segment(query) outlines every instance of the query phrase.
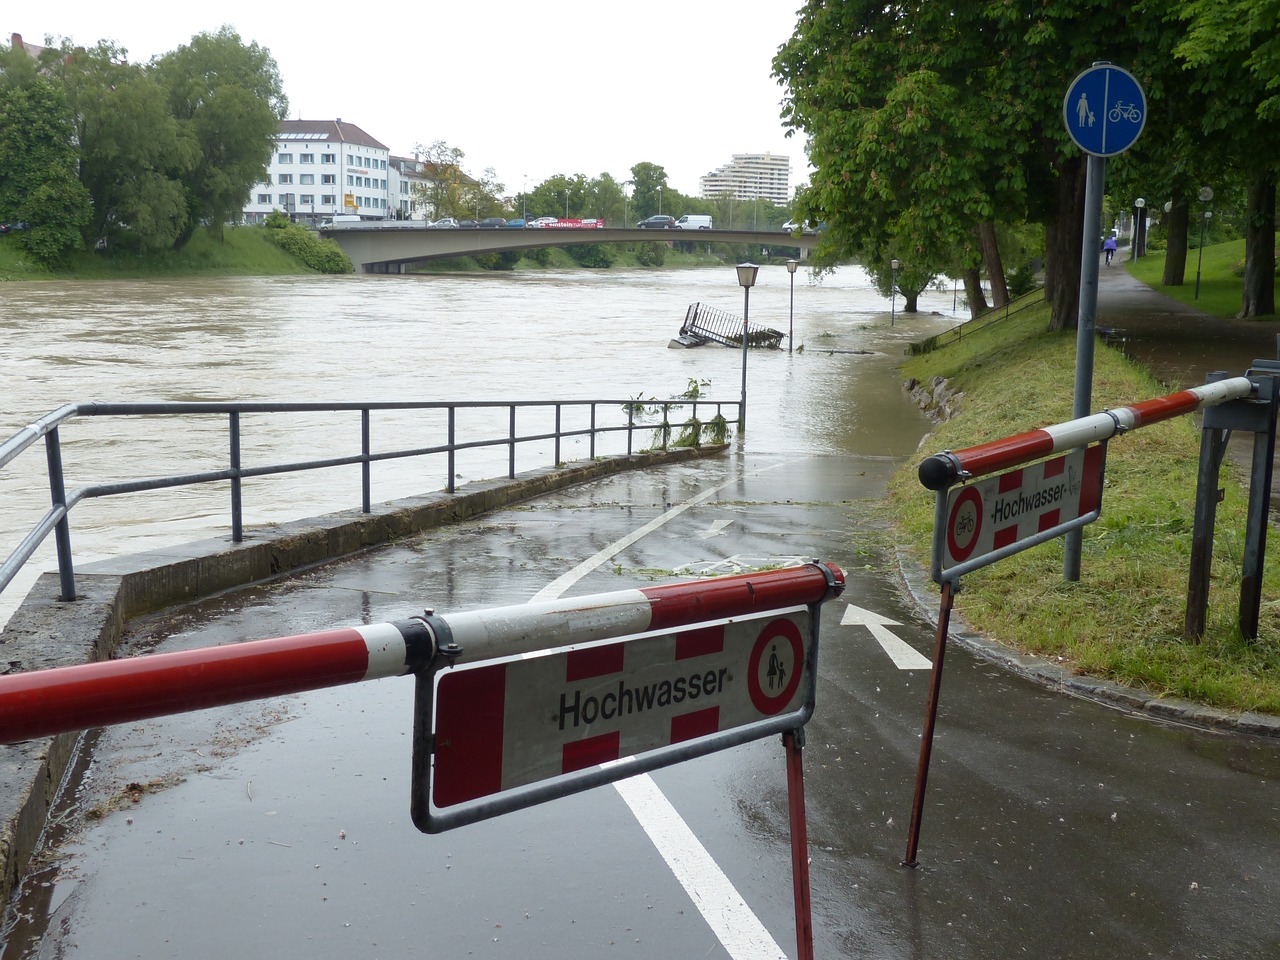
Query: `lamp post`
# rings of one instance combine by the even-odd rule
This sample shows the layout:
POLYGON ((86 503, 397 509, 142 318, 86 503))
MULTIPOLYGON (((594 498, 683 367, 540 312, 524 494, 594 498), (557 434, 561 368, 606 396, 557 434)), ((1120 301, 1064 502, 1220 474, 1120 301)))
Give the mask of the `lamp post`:
POLYGON ((794 343, 794 276, 799 262, 794 259, 790 259, 785 263, 790 276, 790 292, 788 350, 789 354, 793 353, 794 343))
POLYGON ((662 209, 662 194, 663 190, 661 186, 657 186, 655 189, 657 193, 658 199, 658 213, 660 216, 662 209))
POLYGON ((624 201, 624 208, 623 227, 629 222, 629 202, 634 186, 634 181, 628 180, 622 183, 620 187, 624 201))
POLYGON ((1131 261, 1136 259, 1142 255, 1145 236, 1145 220, 1144 211, 1146 200, 1139 196, 1134 202, 1136 210, 1134 217, 1134 225, 1131 249, 1131 261))
MULTIPOLYGON (((1201 269, 1205 231, 1208 222, 1212 215, 1212 211, 1206 209, 1202 212, 1198 257, 1196 282, 1194 299, 1198 300, 1201 282, 1201 269)), ((1214 194, 1212 188, 1205 186, 1199 191, 1199 198, 1203 204, 1211 201, 1214 194)))
POLYGON ((564 192, 565 196, 565 219, 568 220, 569 218, 569 191, 567 188, 564 192))
POLYGON ((744 307, 742 341, 742 373, 741 394, 739 414, 739 431, 745 431, 745 421, 747 390, 747 362, 749 295, 751 288, 755 282, 759 267, 751 263, 743 263, 736 266, 739 284, 744 288, 744 307))
POLYGON ((896 318, 896 278, 901 265, 900 259, 895 258, 891 260, 891 327, 894 326, 896 318))

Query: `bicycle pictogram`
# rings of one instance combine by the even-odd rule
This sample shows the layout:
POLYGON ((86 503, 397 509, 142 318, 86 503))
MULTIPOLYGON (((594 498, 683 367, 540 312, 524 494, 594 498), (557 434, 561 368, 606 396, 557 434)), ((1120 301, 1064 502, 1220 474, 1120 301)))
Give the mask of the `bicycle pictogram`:
POLYGON ((1115 106, 1108 112, 1108 118, 1110 122, 1117 122, 1123 119, 1136 123, 1140 122, 1142 118, 1142 114, 1136 103, 1129 103, 1127 104, 1122 101, 1117 101, 1115 106))

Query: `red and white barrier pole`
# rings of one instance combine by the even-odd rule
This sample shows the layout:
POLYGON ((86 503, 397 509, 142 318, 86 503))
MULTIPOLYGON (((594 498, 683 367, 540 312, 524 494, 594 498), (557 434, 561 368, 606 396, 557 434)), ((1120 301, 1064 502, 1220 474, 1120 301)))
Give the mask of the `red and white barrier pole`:
POLYGON ((429 664, 438 651, 446 653, 456 662, 480 660, 821 601, 842 591, 845 577, 837 566, 815 562, 799 567, 574 598, 396 622, 0 676, 0 743, 11 743, 61 733, 409 673, 429 664))
POLYGON ((949 451, 931 456, 921 463, 918 473, 921 484, 930 490, 943 490, 960 481, 993 473, 1109 438, 1117 434, 1190 413, 1207 406, 1215 406, 1252 395, 1256 387, 1247 377, 1236 377, 1210 383, 1134 404, 956 451, 949 451))

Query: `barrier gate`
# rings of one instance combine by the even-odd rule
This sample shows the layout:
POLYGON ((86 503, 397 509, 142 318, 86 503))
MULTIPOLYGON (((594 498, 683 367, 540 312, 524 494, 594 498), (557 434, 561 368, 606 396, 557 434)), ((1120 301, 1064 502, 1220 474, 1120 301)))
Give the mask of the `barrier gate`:
POLYGON ((941 601, 905 866, 915 866, 950 615, 961 576, 1041 543, 1082 528, 1101 516, 1107 442, 1113 436, 1204 409, 1185 633, 1192 639, 1203 633, 1219 469, 1231 430, 1251 430, 1255 438, 1240 606, 1240 624, 1245 636, 1256 636, 1278 408, 1280 404, 1280 362, 1256 360, 1246 376, 1232 377, 1216 372, 1205 385, 960 450, 938 453, 921 462, 917 473, 923 487, 936 491, 931 576, 941 587, 941 601))
POLYGON ((796 567, 453 614, 425 613, 409 620, 0 676, 0 744, 338 685, 410 674, 416 675, 411 814, 420 831, 435 833, 780 733, 786 750, 798 948, 801 959, 813 957, 802 767, 803 727, 815 710, 820 606, 845 589, 840 567, 816 561, 796 567))

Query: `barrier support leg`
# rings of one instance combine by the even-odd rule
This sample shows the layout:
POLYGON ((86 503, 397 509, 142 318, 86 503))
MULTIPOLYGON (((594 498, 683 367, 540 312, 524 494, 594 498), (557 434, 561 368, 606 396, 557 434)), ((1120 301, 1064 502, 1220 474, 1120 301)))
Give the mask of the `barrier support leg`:
POLYGON ((798 960, 814 960, 811 910, 806 809, 805 805, 802 756, 804 737, 803 728, 782 733, 783 741, 787 756, 787 773, 797 940, 798 960))
POLYGON ((1202 431, 1189 570, 1188 592, 1184 623, 1184 639, 1197 642, 1203 637, 1206 624, 1216 509, 1222 497, 1219 481, 1220 468, 1230 435, 1230 430, 1219 429, 1206 425, 1202 431))
POLYGON ((1260 612, 1262 581, 1273 474, 1278 403, 1276 377, 1270 379, 1270 396, 1265 411, 1260 411, 1264 419, 1254 434, 1254 439, 1239 609, 1239 624, 1243 636, 1250 640, 1257 639, 1260 612))
POLYGON ((917 857, 925 791, 927 782, 945 652, 950 618, 956 588, 950 580, 942 583, 942 594, 935 645, 934 659, 919 761, 907 850, 902 865, 913 868, 918 865, 917 857))

